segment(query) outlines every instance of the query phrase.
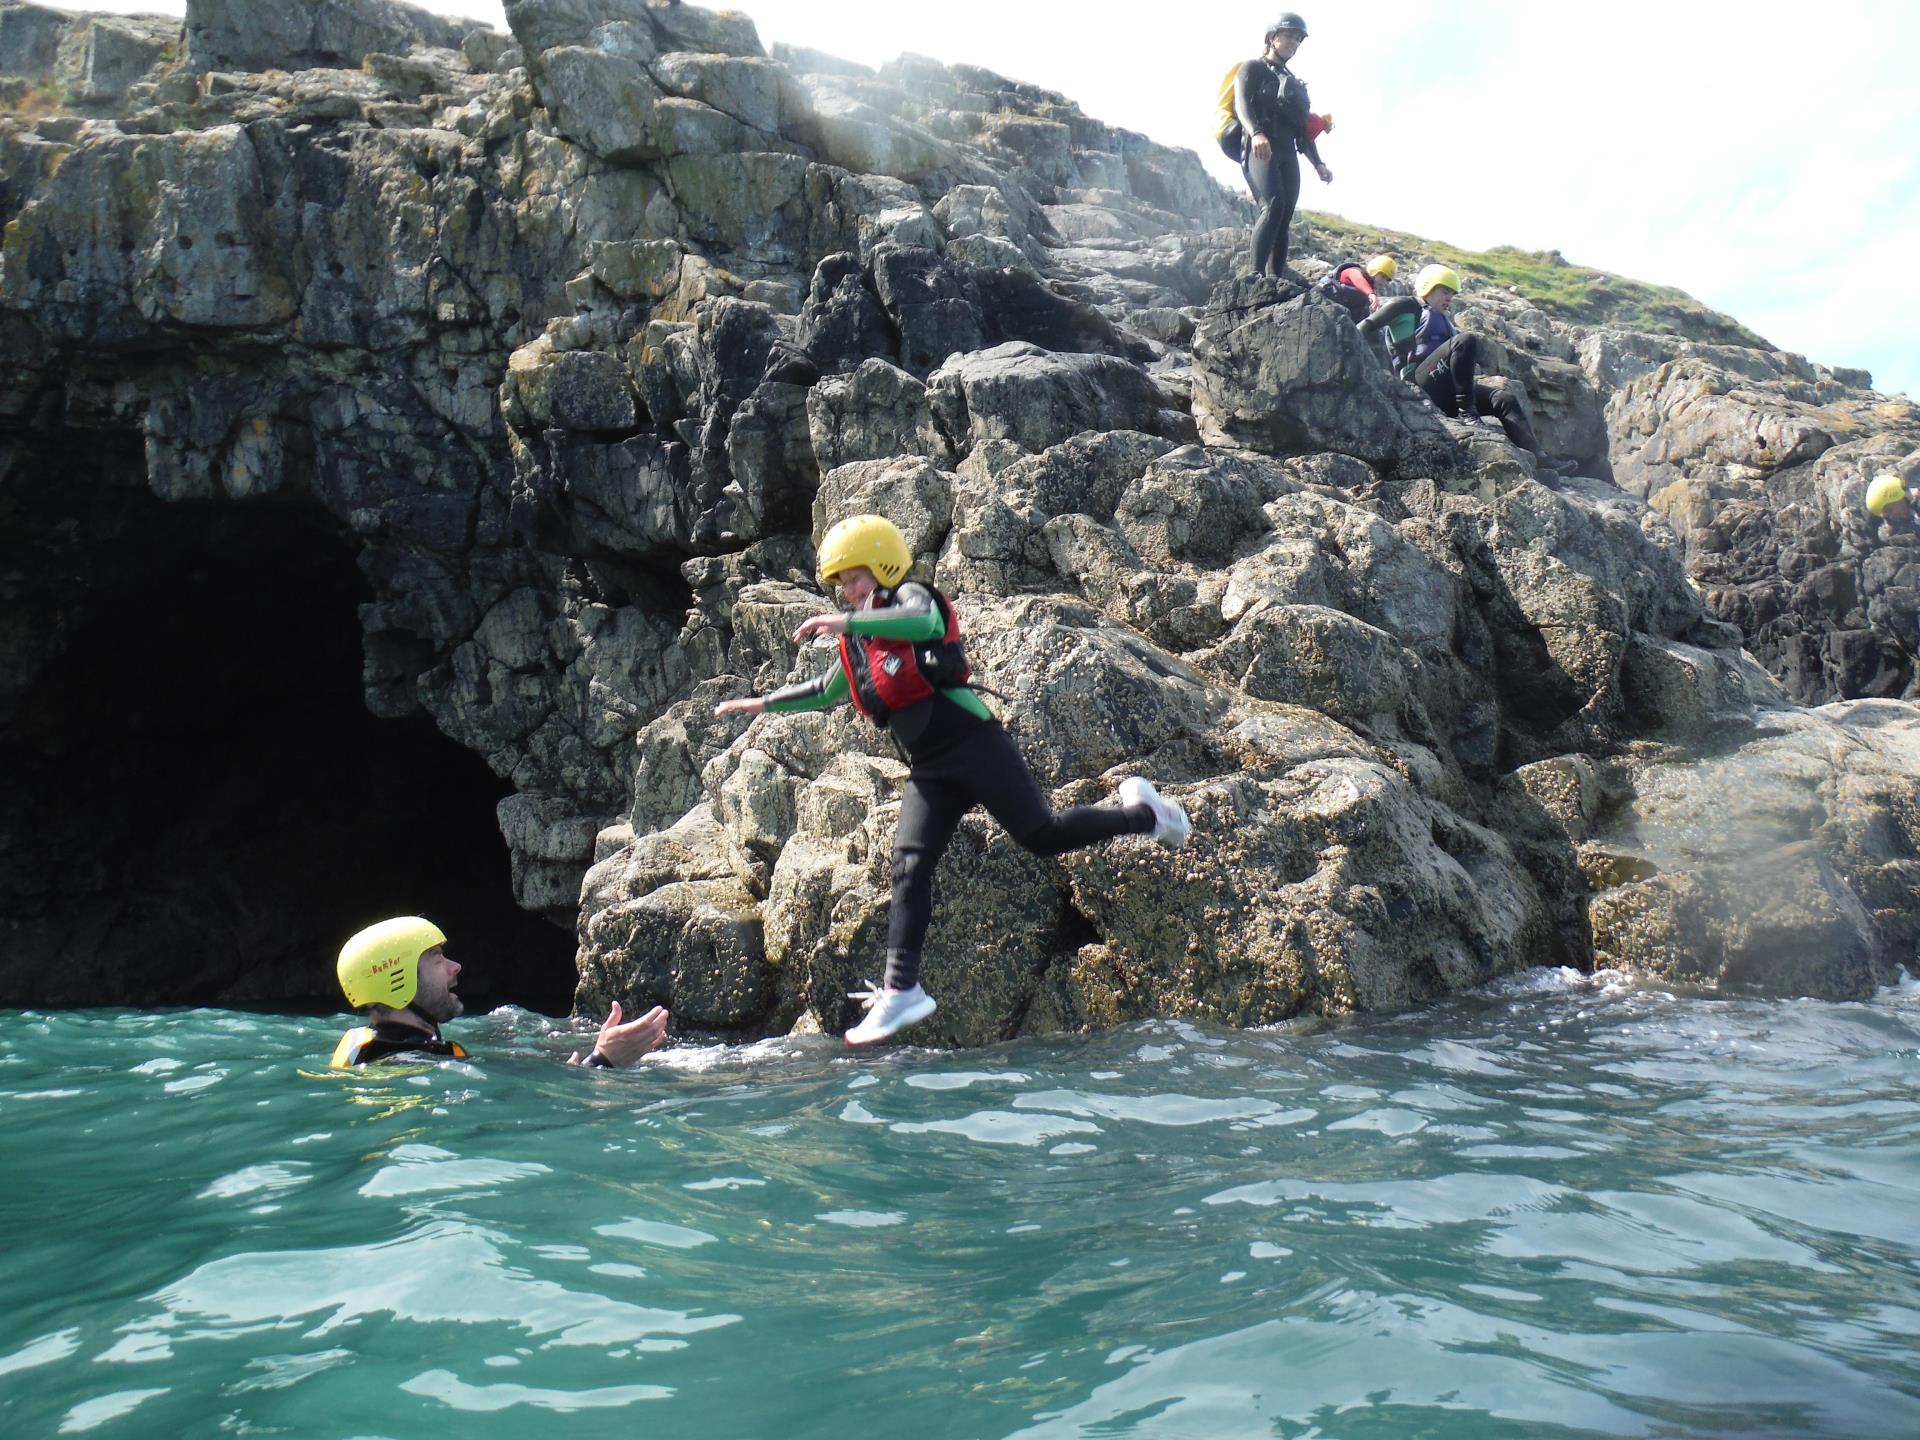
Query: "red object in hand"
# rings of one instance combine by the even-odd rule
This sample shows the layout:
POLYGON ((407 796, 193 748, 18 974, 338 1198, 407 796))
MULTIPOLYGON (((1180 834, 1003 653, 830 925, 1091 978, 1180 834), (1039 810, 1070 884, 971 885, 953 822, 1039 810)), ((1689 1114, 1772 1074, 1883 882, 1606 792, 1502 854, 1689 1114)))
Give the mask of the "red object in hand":
POLYGON ((1331 114, 1323 115, 1316 115, 1310 114, 1307 123, 1307 133, 1309 141, 1317 140, 1321 135, 1331 133, 1333 126, 1333 118, 1331 114))

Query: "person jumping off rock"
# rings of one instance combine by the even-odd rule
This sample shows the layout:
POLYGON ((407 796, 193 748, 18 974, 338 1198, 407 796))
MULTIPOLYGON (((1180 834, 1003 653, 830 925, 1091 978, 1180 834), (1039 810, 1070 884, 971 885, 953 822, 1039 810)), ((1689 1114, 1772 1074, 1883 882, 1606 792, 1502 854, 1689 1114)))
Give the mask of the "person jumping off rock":
POLYGON ((910 765, 895 838, 885 976, 881 985, 852 996, 867 1002, 867 1014, 844 1037, 853 1046, 878 1042, 932 1015, 937 1007, 919 981, 922 946, 931 920, 933 875, 964 814, 982 805, 1024 849, 1051 857, 1126 834, 1148 835, 1171 849, 1185 844, 1192 826, 1184 810, 1138 776, 1121 782, 1118 805, 1081 806, 1055 813, 1008 733, 972 688, 959 622, 951 602, 935 589, 907 581, 913 556, 900 529, 882 516, 866 514, 843 520, 829 530, 820 547, 818 570, 822 585, 837 586, 851 613, 811 616, 794 631, 796 645, 824 636, 839 637, 839 663, 815 679, 760 697, 724 701, 716 715, 822 711, 850 698, 862 715, 888 730, 910 765))
POLYGON ((1312 114, 1307 87, 1287 67, 1307 36, 1306 24, 1299 14, 1285 11, 1266 32, 1264 55, 1241 65, 1234 86, 1234 112, 1245 137, 1242 170, 1251 191, 1262 209, 1251 234, 1252 273, 1281 277, 1286 274, 1290 227, 1300 194, 1301 180, 1298 155, 1305 154, 1323 183, 1331 183, 1334 176, 1318 155, 1317 137, 1330 123, 1312 114))
POLYGON ((1577 462, 1549 457, 1542 449, 1517 394, 1509 387, 1493 387, 1477 381, 1478 337, 1457 329, 1448 312, 1463 283, 1456 271, 1446 266, 1432 263, 1421 270, 1415 280, 1415 295, 1384 302, 1360 324, 1364 332, 1401 329, 1417 308, 1418 319, 1409 338, 1391 347, 1399 375, 1417 385, 1445 415, 1475 423, 1486 415, 1497 419, 1510 442, 1533 455, 1542 476, 1550 481, 1577 468, 1577 462))

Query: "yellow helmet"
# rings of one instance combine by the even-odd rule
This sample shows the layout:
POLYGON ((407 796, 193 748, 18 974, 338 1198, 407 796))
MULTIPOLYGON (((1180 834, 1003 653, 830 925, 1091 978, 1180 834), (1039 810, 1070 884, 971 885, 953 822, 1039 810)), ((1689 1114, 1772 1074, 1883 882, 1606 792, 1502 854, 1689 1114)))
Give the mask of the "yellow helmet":
POLYGON ((1429 264, 1417 274, 1414 287, 1417 298, 1424 301, 1433 289, 1444 286, 1458 295, 1462 288, 1461 280, 1455 269, 1439 264, 1429 264))
POLYGON ((912 565, 912 554, 903 534, 892 522, 879 515, 865 514, 843 519, 830 528, 819 548, 818 576, 824 585, 833 585, 846 571, 859 567, 867 568, 883 588, 892 589, 905 579, 912 565))
POLYGON ((338 979, 350 1007, 360 1009, 376 1004, 399 1010, 412 1003, 417 991, 419 957, 435 947, 446 943, 447 936, 431 922, 419 917, 400 917, 379 922, 356 933, 340 950, 337 965, 338 979))
POLYGON ((1887 473, 1878 476, 1870 482, 1866 495, 1866 506, 1875 517, 1881 517, 1891 505, 1905 501, 1907 497, 1905 486, 1899 477, 1893 474, 1887 473))
POLYGON ((1375 256, 1368 261, 1365 267, 1365 273, 1370 277, 1391 280, 1397 276, 1397 263, 1393 256, 1384 253, 1375 256))

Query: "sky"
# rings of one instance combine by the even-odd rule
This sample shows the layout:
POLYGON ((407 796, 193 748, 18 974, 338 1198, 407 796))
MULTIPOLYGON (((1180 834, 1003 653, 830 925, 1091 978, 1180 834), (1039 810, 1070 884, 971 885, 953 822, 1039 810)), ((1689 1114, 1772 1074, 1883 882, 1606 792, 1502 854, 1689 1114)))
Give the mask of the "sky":
MULTIPOLYGON (((1293 67, 1337 123, 1320 148, 1336 179, 1325 187, 1307 173, 1302 206, 1470 248, 1557 249, 1573 262, 1684 290, 1783 347, 1827 364, 1870 368, 1880 389, 1920 396, 1920 350, 1900 292, 1920 245, 1920 91, 1911 67, 1920 50, 1920 5, 1908 0, 1610 0, 1604 4, 1542 4, 1537 0, 1381 0, 1335 6, 1295 0, 1311 31, 1293 67)), ((1260 50, 1268 10, 1194 2, 1179 7, 1114 0, 976 0, 929 6, 890 0, 741 0, 767 44, 786 40, 875 66, 905 52, 976 65, 1062 93, 1096 119, 1200 152, 1224 183, 1242 183, 1211 142, 1213 98, 1223 71, 1260 50)), ((61 9, 183 13, 183 0, 52 0, 61 9)), ((424 8, 505 27, 498 0, 428 0, 424 8)))

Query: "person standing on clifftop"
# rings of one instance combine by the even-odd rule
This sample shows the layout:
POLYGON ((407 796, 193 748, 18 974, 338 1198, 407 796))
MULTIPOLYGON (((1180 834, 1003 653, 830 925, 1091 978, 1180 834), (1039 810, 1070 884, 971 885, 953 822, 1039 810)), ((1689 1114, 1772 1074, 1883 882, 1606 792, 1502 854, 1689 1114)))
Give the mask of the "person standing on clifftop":
MULTIPOLYGON (((345 1032, 337 1046, 330 1065, 344 1069, 407 1055, 464 1059, 469 1052, 441 1035, 439 1025, 464 1013, 464 1003, 455 992, 462 967, 444 952, 448 937, 430 921, 414 915, 385 920, 359 931, 344 944, 337 959, 337 977, 350 1007, 367 1011, 367 1024, 345 1032)), ((669 1014, 658 1006, 634 1020, 626 1022, 616 1001, 591 1050, 584 1058, 576 1054, 568 1061, 594 1068, 616 1068, 631 1063, 660 1045, 667 1029, 669 1014)))
POLYGON ((1267 31, 1263 56, 1242 64, 1234 88, 1235 114, 1247 141, 1242 170, 1261 211, 1251 234, 1252 273, 1281 277, 1286 274, 1290 227, 1302 187, 1298 155, 1305 154, 1323 183, 1331 183, 1334 176, 1318 155, 1316 136, 1326 123, 1312 116, 1307 88, 1287 67, 1307 36, 1306 24, 1299 14, 1285 11, 1267 31))
POLYGON ((1081 806, 1055 813, 1011 738, 973 689, 957 616, 949 599, 932 588, 907 581, 913 555, 900 529, 882 516, 867 514, 843 520, 828 530, 819 550, 821 584, 838 588, 851 613, 810 616, 793 634, 796 645, 824 636, 838 637, 839 663, 814 680, 787 687, 767 696, 725 701, 715 714, 793 713, 826 709, 849 698, 864 717, 887 729, 909 764, 894 846, 886 963, 883 984, 851 996, 866 1001, 867 1013, 844 1037, 852 1046, 875 1043, 931 1016, 937 1005, 918 980, 922 947, 931 920, 934 871, 965 813, 980 804, 1028 851, 1048 858, 1126 834, 1148 835, 1171 849, 1184 845, 1192 828, 1185 812, 1138 776, 1121 782, 1118 805, 1081 806))

